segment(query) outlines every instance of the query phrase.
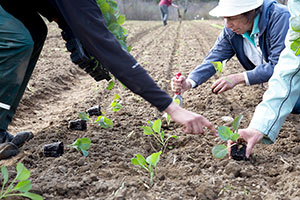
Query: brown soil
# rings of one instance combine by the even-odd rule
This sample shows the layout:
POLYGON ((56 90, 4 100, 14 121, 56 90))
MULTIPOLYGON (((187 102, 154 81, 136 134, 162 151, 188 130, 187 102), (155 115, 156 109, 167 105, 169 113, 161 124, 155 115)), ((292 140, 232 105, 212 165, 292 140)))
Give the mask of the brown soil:
MULTIPOLYGON (((35 137, 20 149, 20 153, 15 157, 0 163, 9 166, 9 170, 13 172, 17 162, 22 162, 31 171, 32 191, 40 194, 46 199, 185 199, 300 199, 300 146, 299 117, 291 114, 286 121, 275 144, 271 145, 260 144, 255 147, 252 161, 236 161, 227 159, 219 160, 212 157, 211 150, 214 145, 222 142, 207 132, 203 135, 186 135, 179 125, 172 123, 166 133, 178 135, 179 139, 169 141, 174 148, 163 153, 159 162, 153 186, 149 181, 149 174, 129 162, 138 153, 147 156, 154 152, 159 151, 159 147, 151 136, 145 136, 140 126, 146 125, 148 120, 154 120, 163 116, 154 107, 119 85, 111 91, 106 91, 107 81, 96 82, 71 62, 56 24, 49 24, 49 35, 29 85, 13 122, 9 130, 13 133, 25 130, 32 130, 35 137), (77 119, 79 112, 99 104, 106 116, 113 120, 114 128, 104 129, 89 121, 87 131, 73 131, 68 129, 68 121, 77 119), (79 137, 89 137, 92 141, 88 157, 84 157, 74 149, 65 147, 65 152, 61 157, 55 158, 43 157, 42 150, 44 145, 61 140, 65 145, 73 143, 79 137), (123 108, 118 112, 112 112, 109 106, 117 92, 119 94, 123 108)), ((160 22, 142 21, 128 21, 126 27, 129 31, 128 43, 133 46, 132 53, 161 87, 172 95, 170 88, 170 79, 179 71, 186 75, 203 60, 213 45, 220 30, 210 25, 216 23, 222 26, 222 21, 197 21, 171 22, 164 28, 160 22)), ((240 127, 245 128, 249 123, 256 105, 260 102, 267 85, 262 89, 260 85, 252 86, 238 86, 222 95, 212 94, 210 87, 216 77, 213 77, 204 84, 183 94, 185 108, 203 115, 213 122, 216 127, 223 124, 221 117, 226 116, 234 117, 241 113, 245 116, 240 127)), ((234 57, 228 64, 224 74, 244 71, 234 57)))

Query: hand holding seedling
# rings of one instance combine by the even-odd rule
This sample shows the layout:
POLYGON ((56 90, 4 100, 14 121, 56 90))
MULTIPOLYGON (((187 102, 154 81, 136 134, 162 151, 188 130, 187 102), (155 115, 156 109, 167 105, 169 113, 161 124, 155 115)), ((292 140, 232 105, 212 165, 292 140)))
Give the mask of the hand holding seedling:
POLYGON ((171 87, 173 92, 176 93, 181 93, 181 94, 187 90, 192 88, 192 86, 190 82, 186 81, 186 78, 185 77, 181 75, 178 79, 175 77, 172 78, 171 83, 171 87))
POLYGON ((237 85, 243 83, 245 83, 245 79, 243 73, 238 73, 240 74, 233 74, 223 77, 222 77, 215 81, 213 85, 212 86, 212 91, 217 94, 223 93, 224 92, 233 88, 237 85))
MULTIPOLYGON (((255 129, 249 128, 245 129, 240 129, 238 132, 240 136, 240 138, 243 138, 247 143, 246 154, 246 158, 250 158, 249 157, 255 144, 259 142, 260 142, 263 137, 263 133, 255 129)), ((234 142, 231 140, 229 140, 227 144, 228 148, 229 155, 230 155, 231 147, 234 142)))
POLYGON ((166 112, 171 116, 172 120, 179 123, 184 126, 184 131, 185 133, 196 134, 200 134, 204 133, 203 127, 207 127, 211 132, 213 134, 217 137, 217 133, 213 125, 204 117, 200 115, 193 112, 188 111, 184 109, 179 106, 174 102, 172 102, 167 108, 165 111, 166 112))

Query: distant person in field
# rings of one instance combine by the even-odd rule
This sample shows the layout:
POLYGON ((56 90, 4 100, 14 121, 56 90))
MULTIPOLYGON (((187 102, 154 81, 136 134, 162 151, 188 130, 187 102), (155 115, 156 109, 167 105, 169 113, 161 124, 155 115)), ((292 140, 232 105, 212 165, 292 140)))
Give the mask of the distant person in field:
POLYGON ((168 11, 168 7, 171 6, 175 7, 178 11, 178 17, 181 17, 179 13, 179 7, 171 2, 173 1, 171 0, 160 0, 159 7, 161 14, 161 18, 163 22, 164 27, 165 26, 167 25, 168 15, 169 15, 168 11))
MULTIPOLYGON (((249 157, 253 148, 256 143, 261 142, 267 144, 271 144, 275 142, 281 128, 286 118, 291 112, 300 113, 300 103, 298 99, 300 92, 300 54, 291 48, 291 44, 296 40, 300 40, 300 0, 289 0, 288 4, 291 15, 291 20, 297 21, 297 28, 293 27, 292 23, 285 40, 287 46, 281 53, 278 63, 275 67, 274 72, 268 83, 269 86, 263 97, 263 101, 257 106, 250 124, 248 128, 239 130, 240 137, 244 138, 248 144, 247 143, 246 157, 249 157)), ((300 48, 300 43, 295 43, 294 49, 300 48)))
MULTIPOLYGON (((216 136, 216 131, 211 123, 204 117, 200 115, 186 110, 178 106, 166 92, 161 90, 140 64, 122 47, 114 35, 108 29, 104 18, 95 0, 34 0, 26 1, 0 0, 0 98, 0 159, 8 158, 17 154, 18 148, 34 136, 30 131, 17 134, 16 137, 7 132, 8 125, 10 124, 25 90, 34 68, 38 59, 47 35, 47 27, 39 14, 45 15, 50 21, 55 20, 64 31, 70 30, 69 35, 64 39, 68 42, 72 40, 78 39, 85 50, 92 56, 102 63, 110 72, 128 88, 133 92, 139 95, 156 107, 159 111, 163 111, 168 113, 174 121, 179 123, 184 126, 184 132, 194 134, 200 134, 204 132, 203 127, 208 127, 216 136)), ((98 75, 93 67, 93 70, 85 71, 94 77, 98 75)), ((71 55, 75 55, 78 49, 71 49, 71 55)))
POLYGON ((231 58, 236 55, 241 65, 246 71, 221 77, 211 86, 214 93, 219 94, 224 92, 233 88, 238 84, 251 85, 263 83, 268 81, 272 75, 274 68, 278 61, 280 54, 285 47, 284 40, 289 27, 289 19, 290 15, 287 6, 278 3, 274 0, 249 0, 245 1, 239 0, 220 0, 218 5, 214 9, 210 11, 210 15, 223 17, 225 22, 225 26, 215 42, 215 44, 201 65, 197 66, 187 77, 181 76, 178 80, 174 77, 172 80, 172 90, 175 92, 182 92, 198 86, 205 82, 217 72, 211 62, 216 61, 222 62, 231 58))

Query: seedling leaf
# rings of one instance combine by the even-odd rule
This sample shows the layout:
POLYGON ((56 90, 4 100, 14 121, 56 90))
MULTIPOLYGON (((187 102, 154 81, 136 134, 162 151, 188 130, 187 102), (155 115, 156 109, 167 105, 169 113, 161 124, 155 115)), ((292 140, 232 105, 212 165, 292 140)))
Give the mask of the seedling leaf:
POLYGON ((21 193, 15 194, 15 195, 27 197, 33 200, 43 200, 43 199, 40 195, 29 192, 24 192, 26 193, 21 193))
POLYGON ((241 121, 243 119, 243 115, 240 115, 234 119, 232 126, 234 130, 234 132, 237 132, 238 129, 241 121))
POLYGON ((112 90, 115 84, 115 82, 111 80, 108 85, 106 89, 108 90, 112 90))
POLYGON ((2 189, 4 187, 8 180, 8 171, 6 167, 6 166, 3 165, 1 168, 1 173, 3 177, 3 184, 1 185, 3 185, 2 189))
POLYGON ((220 75, 223 69, 223 65, 222 62, 218 61, 211 61, 211 62, 213 65, 218 75, 220 75))
POLYGON ((147 126, 143 126, 141 127, 144 131, 145 136, 146 135, 150 135, 153 134, 153 131, 151 127, 147 126))
POLYGON ((131 161, 131 163, 135 165, 139 165, 139 163, 136 158, 132 158, 131 161))
POLYGON ((223 145, 225 144, 219 144, 221 145, 217 145, 213 147, 212 152, 213 156, 219 159, 221 159, 225 157, 228 153, 227 146, 223 145))
POLYGON ((145 159, 141 154, 137 154, 136 157, 137 161, 139 166, 147 170, 148 171, 149 171, 148 166, 145 159))
POLYGON ((104 116, 99 116, 95 122, 95 123, 99 124, 102 128, 112 128, 113 126, 113 122, 111 120, 104 116))
POLYGON ((153 167, 157 167, 156 166, 160 159, 160 154, 161 156, 162 151, 161 151, 154 153, 149 156, 148 156, 146 160, 148 164, 152 165, 153 167))
POLYGON ((32 187, 32 185, 30 181, 28 180, 24 180, 19 182, 18 183, 13 190, 13 191, 28 192, 32 187))
POLYGON ((89 121, 90 120, 89 115, 88 113, 84 112, 80 112, 79 114, 79 118, 82 120, 89 121))
POLYGON ((226 126, 219 126, 218 130, 218 134, 222 140, 226 141, 231 139, 231 135, 234 133, 230 130, 230 128, 226 126))
POLYGON ((230 140, 232 140, 232 141, 236 142, 240 135, 237 133, 233 133, 231 136, 230 140))
POLYGON ((88 138, 78 138, 77 140, 70 145, 68 145, 68 147, 72 147, 82 152, 83 156, 87 157, 88 156, 88 152, 86 151, 90 148, 91 140, 88 138))
POLYGON ((17 169, 17 173, 16 180, 22 181, 28 179, 30 176, 30 172, 22 163, 18 163, 16 169, 17 169))
POLYGON ((161 119, 156 119, 158 120, 155 120, 152 127, 155 132, 160 134, 161 130, 161 123, 162 125, 161 119))

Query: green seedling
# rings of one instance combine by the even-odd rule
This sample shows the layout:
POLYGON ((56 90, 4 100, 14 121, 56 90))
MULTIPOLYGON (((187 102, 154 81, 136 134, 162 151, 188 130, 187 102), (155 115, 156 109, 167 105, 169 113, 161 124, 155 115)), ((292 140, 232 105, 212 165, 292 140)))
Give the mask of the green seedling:
POLYGON ((300 53, 300 16, 296 16, 298 17, 293 17, 290 19, 290 23, 291 25, 292 31, 290 32, 289 39, 291 43, 290 48, 294 51, 296 56, 298 56, 300 53))
MULTIPOLYGON (((236 142, 239 137, 238 130, 240 123, 243 117, 243 115, 240 115, 234 119, 232 126, 233 131, 227 126, 219 126, 218 130, 218 134, 221 139, 221 140, 226 141, 231 140, 235 142, 236 142)), ((227 146, 223 144, 219 144, 219 145, 214 146, 212 150, 212 153, 215 158, 221 159, 225 157, 228 153, 228 151, 227 146)))
POLYGON ((79 118, 82 120, 89 121, 90 119, 89 114, 85 112, 80 112, 79 114, 79 118))
POLYGON ((21 196, 29 198, 33 200, 43 200, 42 196, 39 195, 28 191, 32 189, 32 185, 30 180, 27 179, 30 177, 30 172, 22 163, 18 163, 16 167, 17 173, 16 177, 14 179, 6 189, 5 190, 5 186, 8 181, 9 175, 6 166, 2 166, 1 168, 1 172, 3 179, 2 186, 0 194, 0 199, 16 196, 21 196))
POLYGON ((115 36, 123 48, 130 52, 132 48, 131 46, 127 46, 126 41, 128 34, 127 30, 123 27, 122 26, 124 23, 126 19, 125 15, 121 15, 117 4, 116 1, 112 0, 98 0, 96 1, 99 6, 104 17, 108 28, 115 36))
POLYGON ((116 83, 112 80, 111 80, 108 85, 106 89, 108 90, 112 90, 115 84, 116 83))
POLYGON ((87 157, 88 155, 88 149, 90 148, 91 140, 88 138, 78 138, 75 142, 69 145, 67 145, 67 147, 71 147, 74 148, 83 154, 84 157, 87 157))
POLYGON ((216 71, 218 76, 221 74, 224 68, 223 63, 219 61, 211 61, 211 62, 213 65, 216 71))
POLYGON ((141 154, 137 154, 136 157, 132 158, 131 161, 132 164, 139 166, 143 169, 144 169, 149 172, 150 176, 150 182, 153 183, 153 178, 156 173, 156 167, 160 159, 160 154, 161 156, 162 151, 161 151, 154 153, 149 156, 145 159, 141 154))
MULTIPOLYGON (((113 122, 108 118, 103 115, 106 113, 102 112, 102 115, 98 116, 96 120, 93 122, 95 123, 102 127, 103 128, 112 128, 113 126, 113 122)), ((82 120, 88 121, 91 120, 88 113, 84 112, 80 112, 79 114, 79 118, 82 120)))
POLYGON ((145 135, 153 135, 157 142, 161 145, 163 149, 165 149, 167 145, 169 139, 172 138, 176 139, 179 137, 175 135, 171 135, 166 138, 168 139, 165 139, 165 134, 163 130, 162 131, 161 126, 162 124, 161 119, 158 119, 153 122, 152 122, 148 120, 148 122, 149 126, 144 126, 140 127, 143 129, 145 135))
POLYGON ((118 100, 119 100, 119 95, 117 94, 116 93, 113 101, 110 106, 111 106, 112 110, 115 112, 119 111, 123 106, 120 104, 118 100))
POLYGON ((98 117, 95 121, 95 123, 99 125, 103 128, 112 128, 113 126, 113 122, 108 118, 103 115, 99 116, 98 117))

